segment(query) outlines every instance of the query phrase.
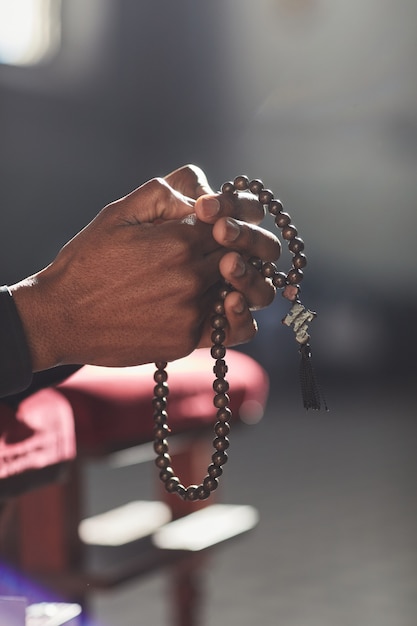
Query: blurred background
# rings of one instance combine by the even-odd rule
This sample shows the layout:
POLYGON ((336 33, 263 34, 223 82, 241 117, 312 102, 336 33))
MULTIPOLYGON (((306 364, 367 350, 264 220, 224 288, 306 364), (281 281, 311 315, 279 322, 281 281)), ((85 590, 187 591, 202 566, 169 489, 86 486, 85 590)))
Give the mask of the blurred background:
MULTIPOLYGON (((292 336, 279 322, 287 310, 281 297, 257 316, 261 331, 250 345, 240 348, 262 362, 272 378, 271 398, 262 423, 237 432, 224 492, 229 501, 254 503, 260 511, 261 524, 240 549, 233 545, 215 560, 205 624, 217 624, 219 617, 230 625, 337 626, 415 626, 417 612, 416 515, 416 415, 415 368, 417 293, 417 266, 415 260, 417 169, 417 3, 413 0, 214 0, 196 3, 192 0, 0 0, 0 263, 2 283, 13 283, 47 264, 64 244, 104 206, 152 177, 162 175, 190 161, 202 166, 214 188, 240 173, 259 178, 281 198, 305 240, 308 263, 302 301, 320 314, 313 326, 313 355, 332 412, 305 415, 296 394, 297 352, 292 336), (241 473, 254 478, 242 485, 241 473)), ((105 626, 162 623, 163 582, 157 577, 96 600, 96 613, 105 626)), ((87 479, 97 497, 93 509, 103 508, 104 482, 113 480, 102 467, 93 468, 87 479)), ((138 476, 127 468, 122 480, 135 492, 138 476)))

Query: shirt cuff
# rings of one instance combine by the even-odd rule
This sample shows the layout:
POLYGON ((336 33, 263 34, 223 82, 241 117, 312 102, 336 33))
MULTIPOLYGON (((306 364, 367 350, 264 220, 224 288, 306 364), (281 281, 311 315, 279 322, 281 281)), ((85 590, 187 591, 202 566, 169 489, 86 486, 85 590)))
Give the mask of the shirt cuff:
POLYGON ((0 397, 4 397, 16 393, 25 389, 30 385, 32 378, 32 370, 31 357, 23 327, 20 317, 10 292, 6 285, 0 288, 0 397))

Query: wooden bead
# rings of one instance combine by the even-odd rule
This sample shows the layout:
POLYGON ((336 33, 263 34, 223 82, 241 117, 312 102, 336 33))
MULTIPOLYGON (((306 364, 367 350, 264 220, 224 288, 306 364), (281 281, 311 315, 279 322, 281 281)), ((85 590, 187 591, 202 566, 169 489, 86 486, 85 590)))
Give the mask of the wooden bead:
POLYGON ((166 467, 162 469, 159 474, 160 480, 163 482, 167 482, 170 478, 174 477, 174 472, 172 468, 173 467, 166 467))
POLYGON ((216 437, 213 442, 213 445, 215 449, 219 451, 223 451, 229 448, 230 443, 228 438, 226 437, 216 437))
POLYGON ((243 175, 239 175, 241 176, 237 176, 234 180, 233 183, 236 189, 241 191, 246 190, 249 188, 249 178, 243 175))
POLYGON ((156 457, 155 462, 156 466, 160 468, 161 469, 168 467, 170 467, 172 462, 170 455, 166 453, 162 454, 160 454, 156 457))
POLYGON ((165 371, 167 370, 159 369, 157 370, 156 370, 154 374, 154 378, 155 382, 161 383, 162 382, 166 382, 168 378, 168 373, 165 371))
POLYGON ((221 188, 221 192, 224 193, 229 194, 234 193, 235 189, 233 182, 229 181, 223 184, 221 188))
POLYGON ((273 192, 268 189, 262 189, 259 194, 259 202, 264 205, 268 205, 273 199, 273 192))
POLYGON ((221 394, 216 394, 213 400, 214 406, 217 408, 223 408, 227 407, 230 401, 230 399, 228 395, 224 393, 219 393, 221 394))
POLYGON ((277 272, 277 268, 275 264, 271 262, 267 262, 263 264, 262 268, 262 272, 263 276, 269 278, 273 278, 274 276, 277 272))
POLYGON ((154 441, 153 447, 155 452, 159 455, 164 454, 168 452, 168 445, 166 439, 160 440, 159 439, 154 441))
POLYGON ((302 253, 299 253, 294 256, 293 261, 293 266, 297 269, 301 269, 307 265, 307 260, 306 256, 302 253))
POLYGON ((161 425, 156 425, 154 428, 154 435, 155 439, 160 439, 160 440, 164 439, 169 435, 170 431, 170 429, 167 424, 159 424, 161 425))
POLYGON ((211 456, 214 465, 219 466, 226 464, 228 457, 227 453, 222 451, 217 451, 211 456))
POLYGON ((219 421, 215 424, 214 431, 217 436, 226 437, 230 432, 230 427, 228 423, 223 421, 219 421))
POLYGON ((249 184, 249 188, 252 193, 256 195, 260 195, 259 194, 264 187, 263 183, 261 180, 257 179, 253 179, 249 184))
POLYGON ((296 237, 290 241, 288 245, 289 250, 294 254, 298 254, 298 253, 303 251, 305 246, 304 242, 301 238, 297 237, 296 237))
POLYGON ((297 235, 298 234, 297 230, 294 225, 290 224, 289 224, 282 229, 282 237, 286 240, 290 240, 294 239, 297 235))
POLYGON ((293 268, 288 272, 287 276, 287 280, 290 285, 295 285, 302 281, 303 277, 303 273, 301 269, 297 269, 293 268))
POLYGON ((153 407, 156 411, 160 411, 166 409, 166 407, 167 403, 165 398, 161 398, 157 397, 155 398, 153 398, 152 403, 153 407))
POLYGON ((217 419, 220 421, 225 422, 229 422, 232 418, 232 414, 231 410, 227 407, 222 407, 224 408, 220 408, 217 412, 217 419))
POLYGON ((274 276, 272 280, 273 285, 277 288, 280 289, 285 287, 287 277, 285 276, 287 275, 282 272, 277 272, 274 276))
POLYGON ((176 492, 178 496, 185 500, 186 498, 187 491, 183 484, 179 483, 176 488, 176 492))
POLYGON ((163 398, 169 395, 169 389, 167 384, 165 383, 158 383, 154 388, 154 394, 156 397, 163 398))
POLYGON ((167 362, 165 361, 157 361, 155 364, 157 369, 165 369, 167 366, 167 362))
POLYGON ((280 213, 278 213, 275 218, 275 222, 276 226, 280 228, 284 228, 286 226, 291 223, 291 218, 289 214, 284 212, 280 213))
POLYGON ((223 377, 227 374, 228 370, 228 366, 227 365, 223 359, 218 359, 215 364, 213 368, 214 375, 215 373, 217 377, 223 377))
POLYGON ((224 315, 225 311, 224 305, 223 301, 220 301, 220 300, 215 303, 213 310, 217 315, 224 315))
POLYGON ((221 476, 223 472, 222 468, 213 464, 210 464, 208 467, 208 474, 210 477, 217 478, 221 476))
POLYGON ((222 329, 226 327, 227 323, 226 318, 222 315, 216 315, 211 318, 211 325, 213 329, 222 329))
POLYGON ((251 257, 248 262, 251 265, 256 269, 260 271, 261 270, 263 265, 262 260, 258 257, 251 257))
POLYGON ((226 353, 226 349, 225 346, 221 345, 213 345, 211 349, 211 354, 212 358, 216 359, 220 359, 224 357, 226 353))
POLYGON ((172 477, 166 481, 165 486, 166 490, 170 493, 172 493, 176 491, 177 487, 180 483, 178 477, 174 476, 172 477))
POLYGON ((268 209, 270 214, 276 216, 280 212, 283 210, 283 206, 280 200, 276 199, 273 199, 270 203, 268 209))
POLYGON ((165 424, 168 418, 167 412, 163 410, 161 411, 156 411, 153 416, 154 422, 154 423, 159 425, 164 424, 165 424))
POLYGON ((199 485, 197 489, 197 496, 199 500, 204 500, 208 498, 210 494, 210 493, 203 485, 199 485))
POLYGON ((209 476, 206 476, 203 481, 203 485, 204 489, 210 492, 215 491, 213 490, 217 489, 219 483, 218 483, 217 479, 209 476))
POLYGON ((232 290, 233 289, 229 286, 228 285, 224 285, 222 289, 221 289, 219 293, 219 296, 223 301, 227 296, 232 290))
POLYGON ((217 378, 213 383, 213 390, 217 393, 226 393, 229 389, 229 383, 223 378, 217 378))
POLYGON ((194 501, 198 500, 198 485, 191 485, 186 488, 186 492, 185 499, 190 501, 194 501))
POLYGON ((217 329, 212 332, 211 336, 211 340, 213 344, 217 344, 217 345, 221 344, 225 341, 226 335, 225 331, 222 329, 217 329))

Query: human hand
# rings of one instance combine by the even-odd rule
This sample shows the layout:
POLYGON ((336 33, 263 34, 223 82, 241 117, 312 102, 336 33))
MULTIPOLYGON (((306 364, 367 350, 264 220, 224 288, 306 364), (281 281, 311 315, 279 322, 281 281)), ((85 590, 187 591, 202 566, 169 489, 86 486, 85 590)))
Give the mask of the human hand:
MULTIPOLYGON (((192 164, 181 167, 164 178, 172 187, 184 195, 196 200, 193 209, 197 218, 201 221, 213 225, 213 238, 224 248, 231 251, 222 256, 219 267, 223 279, 233 287, 234 291, 227 295, 225 302, 226 315, 229 325, 228 341, 231 346, 250 340, 256 332, 256 323, 250 314, 250 310, 257 310, 270 304, 275 296, 275 289, 270 281, 262 276, 248 260, 252 257, 258 257, 265 261, 274 261, 279 257, 281 248, 278 239, 268 231, 258 227, 265 214, 265 210, 254 195, 249 192, 240 192, 234 195, 215 193, 208 183, 205 173, 198 167, 192 164)), ((208 336, 212 333, 208 319, 200 346, 208 345, 208 336)))
MULTIPOLYGON (((213 237, 224 249, 232 251, 223 256, 220 263, 220 269, 223 279, 244 295, 247 303, 252 310, 263 308, 271 303, 275 294, 275 290, 270 281, 265 279, 248 261, 252 257, 258 257, 265 261, 274 261, 279 258, 281 247, 278 239, 267 230, 258 227, 265 214, 265 210, 256 197, 249 192, 240 192, 234 195, 215 193, 210 186, 202 169, 192 164, 181 167, 164 178, 171 187, 185 196, 196 200, 193 209, 196 216, 200 221, 213 225, 213 237)), ((181 215, 172 215, 178 219, 181 215)))
MULTIPOLYGON (((127 196, 103 209, 91 223, 63 248, 51 265, 35 275, 11 287, 27 336, 35 371, 66 363, 86 363, 117 366, 138 364, 158 360, 174 360, 189 353, 198 345, 210 345, 207 329, 207 311, 220 277, 218 267, 225 250, 210 236, 211 226, 200 221, 174 220, 174 216, 190 214, 194 208, 194 201, 182 195, 160 178, 149 182, 127 196)), ((254 323, 241 295, 235 292, 227 297, 225 306, 228 323, 228 344, 249 340, 254 332, 254 323)))

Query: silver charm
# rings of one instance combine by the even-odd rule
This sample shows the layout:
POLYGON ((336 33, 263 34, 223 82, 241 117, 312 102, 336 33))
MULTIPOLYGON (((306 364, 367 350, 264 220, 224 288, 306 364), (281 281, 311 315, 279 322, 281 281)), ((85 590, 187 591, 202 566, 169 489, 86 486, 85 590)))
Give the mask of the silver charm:
POLYGON ((298 343, 303 344, 307 343, 310 337, 308 333, 308 323, 312 321, 316 317, 316 313, 305 308, 301 303, 297 301, 293 305, 288 314, 283 318, 282 323, 289 327, 292 326, 295 334, 295 338, 298 343))

